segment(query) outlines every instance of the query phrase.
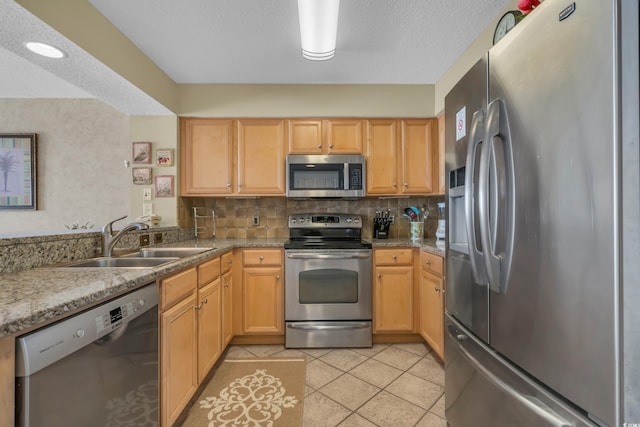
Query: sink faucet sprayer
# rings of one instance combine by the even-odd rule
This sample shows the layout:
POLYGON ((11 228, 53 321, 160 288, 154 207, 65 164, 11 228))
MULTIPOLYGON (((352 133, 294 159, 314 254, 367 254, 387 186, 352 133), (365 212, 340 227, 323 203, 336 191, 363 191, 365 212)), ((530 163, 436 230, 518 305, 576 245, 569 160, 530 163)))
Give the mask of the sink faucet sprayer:
POLYGON ((102 255, 107 257, 111 257, 113 249, 118 240, 125 234, 130 231, 135 229, 140 230, 145 230, 150 227, 146 224, 137 222, 131 223, 126 226, 122 229, 113 237, 112 224, 127 217, 125 216, 111 221, 102 227, 102 255))

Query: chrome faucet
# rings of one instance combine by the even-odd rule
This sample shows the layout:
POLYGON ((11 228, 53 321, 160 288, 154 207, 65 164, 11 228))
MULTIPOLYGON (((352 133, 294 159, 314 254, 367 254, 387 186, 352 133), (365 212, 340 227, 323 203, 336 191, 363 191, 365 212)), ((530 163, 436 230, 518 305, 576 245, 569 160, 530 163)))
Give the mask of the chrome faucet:
POLYGON ((126 226, 122 229, 113 237, 112 224, 127 217, 125 216, 111 221, 102 227, 102 256, 108 257, 112 256, 113 249, 118 240, 125 234, 130 231, 135 229, 140 230, 145 230, 149 228, 147 224, 136 222, 138 223, 131 223, 126 226))

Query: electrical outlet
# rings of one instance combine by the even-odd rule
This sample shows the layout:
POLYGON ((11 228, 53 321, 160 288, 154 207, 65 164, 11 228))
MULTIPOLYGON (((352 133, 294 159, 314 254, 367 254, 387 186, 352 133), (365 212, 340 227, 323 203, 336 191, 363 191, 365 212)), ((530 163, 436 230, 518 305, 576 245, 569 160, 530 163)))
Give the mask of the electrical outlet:
POLYGON ((153 204, 151 203, 143 203, 143 216, 149 216, 153 214, 153 204))
POLYGON ((260 223, 260 221, 259 216, 255 215, 254 217, 253 215, 253 224, 254 226, 258 226, 260 223))
POLYGON ((152 195, 151 188, 143 188, 143 201, 149 201, 152 199, 152 195))
POLYGON ((389 215, 388 220, 389 218, 389 224, 394 224, 395 222, 395 216, 393 215, 389 215))
POLYGON ((150 237, 148 234, 144 234, 139 236, 140 246, 148 246, 150 242, 150 237))
POLYGON ((154 236, 154 244, 157 244, 162 243, 163 239, 163 234, 161 233, 155 233, 154 236))

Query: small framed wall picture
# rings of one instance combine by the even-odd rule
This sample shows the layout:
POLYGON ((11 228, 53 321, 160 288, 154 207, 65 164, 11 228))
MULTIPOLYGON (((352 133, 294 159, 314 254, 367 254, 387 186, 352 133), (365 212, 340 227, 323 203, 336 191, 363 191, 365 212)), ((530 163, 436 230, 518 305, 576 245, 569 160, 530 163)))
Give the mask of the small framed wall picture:
POLYGON ((137 167, 132 169, 132 177, 134 185, 152 185, 152 171, 151 167, 137 167))
POLYGON ((173 166, 174 162, 174 149, 156 149, 156 165, 161 166, 173 166))
POLYGON ((144 164, 151 164, 152 162, 151 142, 132 142, 132 155, 133 163, 144 164))
POLYGON ((174 175, 160 175, 155 177, 155 195, 157 198, 168 197, 175 197, 174 188, 174 175))

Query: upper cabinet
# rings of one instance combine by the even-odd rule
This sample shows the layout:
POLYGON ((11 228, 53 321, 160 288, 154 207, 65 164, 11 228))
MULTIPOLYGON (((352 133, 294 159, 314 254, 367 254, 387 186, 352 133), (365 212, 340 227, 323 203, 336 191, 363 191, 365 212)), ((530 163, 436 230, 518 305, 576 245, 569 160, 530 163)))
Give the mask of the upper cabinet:
POLYGON ((437 119, 407 119, 405 120, 368 120, 366 127, 367 186, 367 195, 424 195, 437 193, 439 168, 436 160, 438 155, 437 134, 437 119))
POLYGON ((190 196, 220 194, 228 195, 234 192, 233 171, 233 129, 232 120, 190 118, 180 120, 180 194, 190 196))
POLYGON ((238 156, 237 175, 238 179, 237 186, 237 193, 243 195, 285 195, 285 126, 283 120, 244 119, 237 122, 238 156))
POLYGON ((288 154, 361 154, 363 150, 363 120, 357 119, 333 119, 329 120, 311 119, 293 119, 287 120, 288 126, 288 154))
POLYGON ((227 196, 232 195, 253 196, 283 196, 285 192, 285 151, 286 131, 284 120, 246 119, 242 120, 183 118, 180 122, 181 133, 180 152, 181 196, 227 196))

